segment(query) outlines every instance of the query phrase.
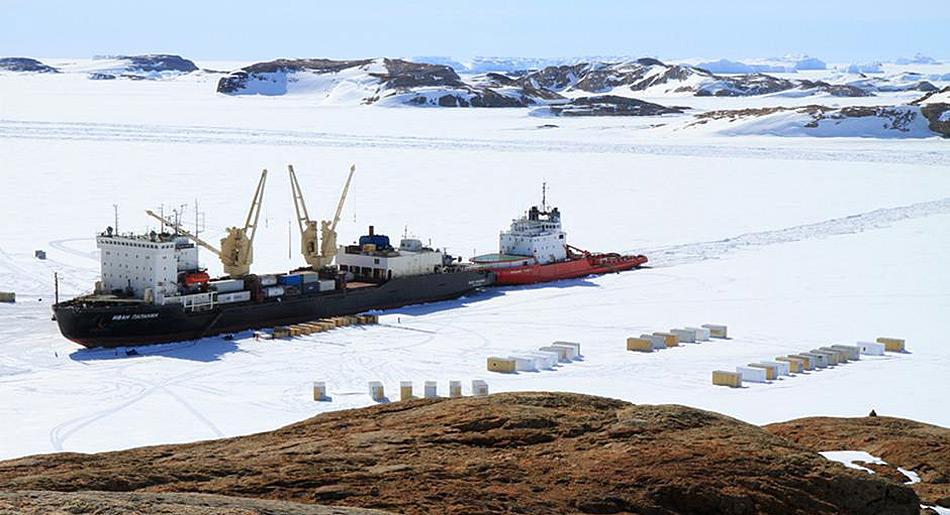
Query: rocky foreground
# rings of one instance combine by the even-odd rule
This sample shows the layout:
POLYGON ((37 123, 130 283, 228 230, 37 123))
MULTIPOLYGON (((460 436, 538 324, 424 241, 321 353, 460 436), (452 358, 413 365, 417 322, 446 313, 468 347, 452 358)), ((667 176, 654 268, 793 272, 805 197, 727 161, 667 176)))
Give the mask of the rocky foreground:
MULTIPOLYGON (((680 406, 640 406, 617 400, 563 393, 522 393, 449 400, 418 400, 326 414, 269 433, 191 444, 158 446, 91 455, 69 453, 35 456, 0 463, 0 508, 24 499, 47 508, 78 501, 108 505, 138 502, 207 502, 212 498, 162 497, 153 494, 188 493, 214 494, 216 503, 246 503, 247 513, 299 513, 290 509, 310 505, 336 505, 406 513, 565 512, 608 513, 919 513, 920 499, 912 488, 880 474, 871 475, 825 459, 812 450, 825 446, 840 450, 858 442, 808 440, 807 420, 793 432, 800 443, 784 437, 781 424, 764 429, 718 414, 680 406), (50 491, 102 491, 135 493, 118 495, 69 494, 59 498, 50 491), (241 497, 285 502, 270 512, 241 497)), ((929 468, 944 470, 948 460, 938 452, 929 468)), ((945 443, 948 429, 932 428, 945 443)))

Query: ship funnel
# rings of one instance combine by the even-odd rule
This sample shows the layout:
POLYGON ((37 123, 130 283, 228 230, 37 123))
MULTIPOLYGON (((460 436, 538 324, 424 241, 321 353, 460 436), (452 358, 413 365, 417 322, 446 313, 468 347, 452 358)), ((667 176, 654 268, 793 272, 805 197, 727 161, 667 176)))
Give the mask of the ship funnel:
POLYGON ((372 225, 370 225, 368 229, 368 234, 369 236, 373 236, 374 234, 374 226, 372 225))

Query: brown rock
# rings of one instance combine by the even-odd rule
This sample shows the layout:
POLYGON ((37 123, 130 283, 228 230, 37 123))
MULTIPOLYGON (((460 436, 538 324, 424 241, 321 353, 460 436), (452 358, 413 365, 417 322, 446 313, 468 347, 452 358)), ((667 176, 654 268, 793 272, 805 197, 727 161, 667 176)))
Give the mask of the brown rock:
MULTIPOLYGON (((912 486, 925 503, 935 504, 946 503, 946 498, 950 497, 950 429, 898 418, 878 416, 877 417, 845 418, 813 417, 764 426, 767 431, 796 442, 815 451, 854 450, 864 451, 881 458, 893 467, 899 467, 916 472, 921 478, 921 482, 912 486)), ((894 473, 900 474, 895 470, 888 476, 899 479, 894 473)))
POLYGON ((96 490, 154 492, 196 492, 372 508, 409 513, 481 513, 505 511, 544 513, 784 513, 917 513, 919 499, 909 487, 845 468, 763 429, 718 414, 680 406, 638 406, 616 400, 564 393, 518 393, 476 398, 410 401, 326 414, 268 433, 181 445, 166 445, 90 455, 70 453, 36 456, 0 462, 0 490, 96 490))

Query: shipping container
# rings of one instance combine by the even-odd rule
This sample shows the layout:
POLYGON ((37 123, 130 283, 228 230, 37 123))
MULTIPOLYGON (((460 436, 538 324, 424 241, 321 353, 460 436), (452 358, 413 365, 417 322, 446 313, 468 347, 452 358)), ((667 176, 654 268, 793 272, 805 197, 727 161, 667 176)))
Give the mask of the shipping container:
POLYGON ((626 341, 626 350, 630 351, 647 352, 653 352, 654 349, 652 340, 648 339, 640 338, 629 337, 626 341))
POLYGON ((651 341, 653 349, 658 350, 667 348, 665 338, 661 336, 650 334, 641 334, 639 338, 648 339, 651 341))
POLYGON ((333 280, 320 279, 318 282, 319 286, 319 291, 323 292, 324 291, 331 291, 335 290, 336 286, 336 282, 333 280))
POLYGON ((695 343, 695 332, 690 330, 682 329, 672 329, 668 332, 677 336, 680 342, 689 343, 695 343))
POLYGON ((277 284, 277 276, 273 275, 261 275, 259 277, 261 286, 273 286, 277 284))
POLYGON ((287 274, 285 275, 278 276, 278 284, 283 285, 301 285, 303 281, 301 274, 287 274))
POLYGON ((461 381, 449 381, 449 394, 450 398, 458 398, 462 397, 462 390, 461 381))
POLYGON ((903 339, 887 337, 879 337, 875 340, 879 343, 884 344, 886 351, 891 352, 905 352, 905 340, 903 339))
POLYGON ((385 400, 384 388, 381 382, 373 381, 369 383, 369 391, 371 398, 375 401, 380 402, 385 400))
POLYGON ((741 387, 741 382, 742 380, 740 374, 736 372, 721 371, 717 370, 712 372, 712 384, 715 385, 728 386, 736 388, 741 387))
POLYGON ((321 381, 316 381, 318 382, 313 382, 313 397, 315 401, 322 401, 327 399, 325 383, 321 381))
POLYGON ((479 397, 487 396, 489 392, 487 383, 483 380, 472 380, 472 391, 474 397, 479 397))
POLYGON ((571 347, 551 345, 551 346, 540 347, 538 350, 548 352, 553 352, 558 354, 559 360, 561 362, 568 362, 572 361, 572 357, 574 353, 574 349, 571 347))
POLYGON ((303 285, 303 293, 308 294, 316 293, 320 291, 319 287, 319 283, 315 282, 307 283, 305 282, 303 285))
POLYGON ((569 356, 572 360, 581 357, 580 344, 575 342, 561 341, 556 341, 552 343, 552 346, 567 347, 571 348, 575 351, 569 356))
POLYGON ((219 303, 223 304, 226 303, 243 302, 250 301, 251 297, 251 293, 248 291, 236 291, 238 292, 226 293, 219 293, 217 297, 219 303))
POLYGON ((727 326, 723 325, 713 324, 703 324, 701 327, 705 328, 710 330, 710 336, 714 338, 727 338, 727 326))
POLYGON ((210 281, 209 286, 219 292, 219 294, 224 293, 228 293, 243 290, 244 288, 244 280, 236 279, 230 279, 226 280, 210 281))
POLYGON ((780 356, 775 358, 775 362, 776 361, 784 362, 788 364, 790 373, 801 373, 804 368, 804 360, 797 358, 785 356, 780 356))
POLYGON ((489 356, 487 359, 487 369, 488 371, 504 373, 512 373, 516 372, 516 361, 511 358, 504 358, 493 356, 489 356))
POLYGON ((284 291, 284 288, 277 286, 272 286, 264 288, 264 292, 265 296, 270 297, 275 297, 283 295, 284 291))
POLYGON ((710 340, 711 335, 711 331, 707 328, 697 327, 692 327, 688 326, 684 329, 693 331, 695 334, 695 341, 706 341, 710 340))
POLYGON ((762 363, 750 363, 747 367, 758 368, 766 370, 766 380, 772 380, 777 379, 778 375, 778 367, 762 363))
POLYGON ((315 283, 319 281, 319 275, 315 272, 301 272, 297 275, 300 275, 304 284, 315 283))
POLYGON ((790 376, 790 368, 788 362, 781 361, 775 360, 777 361, 766 361, 760 362, 761 364, 775 366, 777 370, 777 374, 781 376, 790 376))
POLYGON ((741 381, 765 383, 767 380, 766 375, 767 371, 763 368, 747 367, 736 367, 736 371, 740 376, 741 381))
POLYGON ((880 356, 884 355, 885 349, 885 345, 881 343, 875 342, 858 342, 857 344, 862 354, 876 356, 880 356))
POLYGON ((437 381, 425 381, 424 390, 424 398, 437 398, 437 381))
POLYGON ((403 401, 411 400, 413 397, 413 383, 410 381, 404 381, 400 383, 400 400, 403 401))

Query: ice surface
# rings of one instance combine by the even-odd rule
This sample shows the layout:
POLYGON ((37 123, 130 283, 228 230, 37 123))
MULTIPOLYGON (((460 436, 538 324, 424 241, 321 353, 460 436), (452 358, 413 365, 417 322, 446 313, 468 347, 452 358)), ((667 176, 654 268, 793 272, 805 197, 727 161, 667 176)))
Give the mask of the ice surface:
MULTIPOLYGON (((486 379, 492 392, 535 390, 573 391, 648 403, 677 403, 711 409, 758 424, 812 415, 859 416, 871 411, 950 426, 943 393, 950 390, 944 320, 950 310, 949 143, 938 139, 781 138, 651 129, 657 119, 557 119, 545 130, 524 109, 457 110, 318 105, 312 95, 230 97, 214 94, 214 76, 198 75, 163 81, 88 81, 80 74, 47 77, 0 75, 0 152, 6 197, 0 207, 0 290, 17 290, 19 303, 0 308, 0 458, 63 450, 89 452, 265 431, 325 411, 370 405, 366 382, 379 380, 392 392, 399 381, 437 380, 444 394, 448 380, 486 379), (493 290, 456 301, 409 307, 384 313, 379 327, 355 327, 279 342, 257 342, 248 334, 137 349, 139 357, 109 350, 86 351, 62 338, 50 318, 53 271, 59 272, 64 297, 90 290, 98 273, 93 234, 114 222, 112 204, 118 203, 120 230, 144 230, 152 225, 143 210, 200 202, 209 240, 244 219, 259 169, 270 168, 253 270, 287 270, 301 265, 294 234, 288 259, 288 224, 294 216, 284 169, 293 162, 313 216, 330 217, 350 162, 358 165, 340 227, 340 242, 353 241, 370 223, 393 236, 408 231, 464 257, 497 250, 497 232, 538 199, 541 181, 548 181, 548 199, 560 207, 570 242, 585 249, 646 252, 655 268, 537 286, 493 290), (716 388, 709 384, 709 373, 829 344, 872 339, 882 333, 906 337, 910 353, 876 357, 739 389, 716 388), (585 358, 542 372, 501 375, 485 371, 485 357, 539 348, 556 340, 579 341, 585 358), (732 338, 645 354, 626 352, 625 338, 665 328, 727 323, 732 338), (325 381, 331 402, 312 401, 312 381, 325 381), (36 248, 48 251, 46 262, 32 258, 36 248)), ((705 105, 749 105, 737 100, 708 98, 705 105)), ((217 275, 221 266, 202 251, 203 262, 217 275)))

